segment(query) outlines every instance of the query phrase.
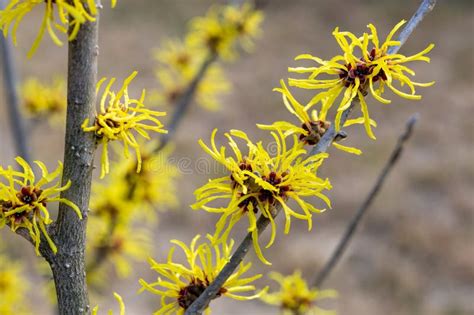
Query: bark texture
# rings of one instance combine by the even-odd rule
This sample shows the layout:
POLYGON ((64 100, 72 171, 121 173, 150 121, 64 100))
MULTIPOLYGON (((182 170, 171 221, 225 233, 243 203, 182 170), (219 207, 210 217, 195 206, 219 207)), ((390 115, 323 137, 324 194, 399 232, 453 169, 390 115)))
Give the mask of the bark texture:
POLYGON ((59 251, 55 254, 43 246, 42 254, 51 266, 55 283, 60 315, 75 315, 90 314, 90 308, 87 290, 85 264, 86 225, 90 195, 94 153, 96 145, 96 140, 93 133, 86 133, 82 131, 81 125, 87 117, 93 122, 95 110, 95 87, 97 80, 98 39, 98 15, 96 22, 83 24, 75 40, 69 42, 68 59, 68 98, 64 158, 63 185, 70 180, 72 184, 70 188, 63 192, 61 196, 75 203, 81 210, 84 219, 80 220, 74 211, 64 204, 60 205, 58 217, 56 224, 52 229, 51 233, 59 251))

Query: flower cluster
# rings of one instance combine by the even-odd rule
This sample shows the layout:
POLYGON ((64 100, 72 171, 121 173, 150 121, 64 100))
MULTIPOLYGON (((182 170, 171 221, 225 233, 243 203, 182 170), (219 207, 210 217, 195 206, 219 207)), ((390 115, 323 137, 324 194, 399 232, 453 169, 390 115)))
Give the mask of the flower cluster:
MULTIPOLYGON (((205 63, 216 55, 227 60, 234 59, 238 55, 237 48, 242 47, 249 52, 253 46, 253 39, 260 34, 260 26, 263 16, 261 12, 254 10, 248 3, 239 7, 233 5, 212 7, 204 17, 197 17, 190 24, 189 31, 183 40, 168 40, 155 54, 158 64, 156 75, 161 87, 156 93, 157 101, 166 105, 174 105, 179 100, 196 77, 205 63)), ((203 74, 196 88, 195 98, 197 103, 208 110, 217 110, 219 106, 218 96, 229 91, 231 86, 225 76, 221 67, 213 62, 203 74)))
MULTIPOLYGON (((161 308, 154 314, 183 314, 185 311, 214 280, 219 273, 230 258, 233 245, 233 241, 219 245, 213 245, 208 242, 198 243, 200 236, 196 235, 189 246, 182 242, 177 240, 170 241, 182 249, 186 257, 187 265, 178 263, 174 261, 174 256, 175 246, 169 251, 167 263, 159 263, 150 258, 151 269, 155 270, 159 275, 157 281, 150 283, 141 278, 139 282, 142 286, 141 292, 148 291, 157 295, 161 296, 161 308)), ((220 290, 216 297, 224 296, 239 300, 248 300, 260 297, 267 290, 265 289, 248 297, 239 294, 243 292, 255 292, 255 288, 251 283, 261 277, 259 274, 251 277, 246 277, 242 276, 251 268, 251 263, 241 263, 235 272, 229 277, 220 290)), ((213 239, 208 234, 208 240, 213 239)))
MULTIPOLYGON (((135 150, 137 161, 137 172, 140 172, 142 162, 139 145, 132 131, 134 131, 146 139, 150 139, 148 131, 160 133, 168 133, 163 129, 163 125, 156 117, 164 116, 167 113, 146 109, 143 103, 145 98, 145 91, 144 89, 139 99, 130 99, 128 92, 128 86, 137 74, 136 70, 125 80, 120 90, 116 93, 110 90, 116 78, 112 78, 107 85, 100 101, 100 112, 96 116, 93 125, 89 127, 89 119, 85 120, 82 126, 83 130, 87 132, 94 132, 98 140, 103 145, 101 163, 101 173, 100 177, 103 178, 109 171, 108 142, 117 140, 123 142, 125 158, 129 158, 129 146, 135 150), (150 124, 145 123, 149 121, 150 124)), ((97 85, 98 92, 106 79, 102 78, 97 85)))
MULTIPOLYGON (((297 101, 283 81, 281 79, 281 88, 274 89, 282 94, 283 102, 290 113, 297 117, 301 124, 300 126, 284 121, 279 121, 275 122, 271 125, 258 124, 259 129, 280 131, 287 135, 296 134, 302 144, 312 145, 316 145, 329 128, 331 124, 329 121, 323 120, 318 117, 317 113, 314 109, 310 115, 308 112, 311 107, 311 104, 304 106, 297 101)), ((342 145, 336 141, 331 144, 340 150, 359 155, 362 153, 359 149, 342 145)), ((346 127, 355 124, 360 124, 364 122, 363 118, 348 119, 343 126, 346 127)), ((371 125, 376 126, 376 123, 372 120, 370 120, 371 125)), ((343 139, 335 139, 339 141, 343 139)))
POLYGON ((30 314, 29 310, 27 309, 27 305, 28 297, 27 293, 30 286, 28 280, 24 276, 24 271, 22 265, 17 261, 10 260, 7 256, 0 252, 0 314, 5 315, 30 314))
POLYGON ((10 166, 6 169, 0 168, 0 178, 6 182, 0 182, 0 227, 7 225, 15 232, 19 229, 26 229, 35 245, 36 252, 39 256, 39 247, 42 235, 45 238, 53 252, 56 253, 57 249, 54 243, 48 233, 45 227, 53 222, 47 207, 50 202, 60 202, 67 205, 76 212, 78 216, 82 219, 82 215, 78 207, 70 201, 59 196, 60 192, 66 190, 70 187, 71 181, 67 182, 64 186, 60 186, 59 178, 62 174, 62 165, 60 162, 56 170, 51 173, 49 173, 45 165, 39 161, 35 161, 36 165, 41 169, 42 174, 40 179, 36 182, 36 177, 30 165, 21 157, 17 157, 16 162, 22 167, 23 171, 16 171, 10 166), (55 184, 49 187, 44 186, 54 183, 55 184))
POLYGON ((260 35, 260 25, 263 19, 262 13, 254 9, 248 2, 240 6, 229 5, 227 6, 215 6, 210 8, 205 17, 197 17, 192 20, 190 24, 190 30, 187 39, 192 47, 194 47, 217 54, 222 58, 228 60, 234 59, 238 54, 236 47, 237 42, 244 50, 251 50, 253 47, 253 40, 260 35))
MULTIPOLYGON (((176 180, 179 174, 176 166, 170 163, 169 157, 172 148, 168 146, 163 148, 160 152, 154 153, 151 145, 141 147, 141 154, 143 161, 143 168, 140 173, 136 173, 136 161, 126 160, 116 163, 114 171, 105 183, 101 182, 94 182, 92 187, 91 206, 92 211, 89 220, 90 240, 88 244, 88 256, 93 260, 89 265, 89 275, 94 279, 93 273, 101 271, 98 267, 102 266, 104 262, 109 262, 114 265, 118 275, 126 278, 130 273, 130 260, 142 260, 147 258, 151 251, 151 239, 147 233, 135 226, 143 227, 143 222, 157 222, 157 210, 175 207, 178 203, 176 195, 176 180)), ((98 280, 103 281, 103 275, 101 272, 98 280)))
POLYGON ((33 119, 42 118, 46 118, 51 119, 64 113, 67 105, 66 98, 66 85, 63 79, 55 79, 51 85, 44 84, 40 80, 33 78, 29 78, 23 85, 21 90, 24 111, 33 119))
POLYGON ((314 302, 317 300, 335 297, 337 293, 331 290, 327 290, 321 291, 315 288, 310 288, 306 282, 302 277, 300 271, 295 271, 293 274, 286 277, 279 273, 275 272, 270 273, 270 278, 276 281, 280 286, 280 290, 272 293, 266 293, 261 296, 261 300, 268 304, 275 305, 281 309, 285 315, 307 314, 322 315, 329 315, 336 314, 332 311, 327 311, 315 306, 314 302))
POLYGON ((281 131, 271 132, 274 142, 275 152, 270 152, 264 148, 262 142, 253 143, 243 131, 233 130, 225 134, 229 141, 229 145, 235 156, 226 155, 226 147, 217 147, 215 142, 216 130, 212 133, 210 148, 200 139, 199 144, 207 153, 226 168, 230 174, 220 178, 213 179, 195 191, 197 202, 191 207, 222 214, 216 225, 215 240, 225 240, 232 228, 242 217, 246 216, 249 222, 248 231, 252 233, 254 247, 259 258, 266 264, 270 264, 263 256, 258 241, 257 216, 259 212, 271 221, 272 232, 270 240, 266 247, 271 246, 275 238, 276 228, 273 218, 277 213, 277 209, 281 207, 285 217, 285 233, 289 233, 292 218, 307 220, 309 231, 312 226, 312 214, 324 211, 315 207, 304 198, 319 197, 330 207, 330 200, 321 192, 331 189, 330 181, 318 177, 317 172, 319 167, 328 155, 320 154, 305 158, 306 152, 299 144, 296 135, 289 136, 293 145, 281 131), (248 149, 244 154, 237 144, 236 139, 243 141, 248 149), (295 201, 302 212, 296 211, 287 203, 290 199, 295 201), (222 199, 230 199, 224 206, 211 204, 222 199))
POLYGON ((431 43, 426 49, 412 56, 406 56, 398 53, 394 54, 387 53, 390 47, 400 45, 398 41, 393 40, 393 36, 405 22, 404 19, 393 28, 382 44, 380 41, 375 26, 369 24, 370 33, 365 33, 360 37, 346 31, 340 31, 336 28, 333 34, 343 53, 327 60, 307 54, 298 55, 295 60, 310 60, 318 65, 311 67, 304 67, 288 68, 291 73, 307 74, 306 78, 301 79, 289 78, 289 85, 304 89, 324 90, 312 98, 304 108, 305 112, 317 104, 320 104, 319 119, 324 121, 334 104, 338 102, 335 118, 335 127, 338 131, 341 127, 341 120, 343 112, 350 107, 355 99, 359 102, 363 118, 356 123, 362 122, 369 137, 375 139, 372 129, 374 123, 370 118, 366 98, 368 93, 381 103, 387 104, 391 101, 383 97, 385 86, 399 96, 407 99, 416 100, 422 97, 416 94, 416 87, 427 87, 435 82, 423 83, 414 82, 408 75, 414 76, 415 72, 406 65, 413 61, 422 61, 429 62, 430 58, 425 55, 435 46, 431 43), (401 87, 406 85, 410 92, 404 92, 394 85, 397 81, 401 87))
MULTIPOLYGON (((97 14, 97 8, 94 0, 74 0, 70 1, 64 0, 11 0, 4 10, 0 10, 0 30, 2 30, 5 37, 8 35, 10 28, 14 44, 17 44, 16 32, 20 22, 35 7, 40 6, 44 6, 44 13, 42 22, 39 28, 38 34, 28 54, 31 58, 39 46, 45 32, 47 31, 54 43, 60 46, 63 44, 56 33, 58 31, 67 35, 69 41, 74 40, 82 24, 95 21, 95 17, 97 14)), ((111 0, 113 8, 116 4, 116 0, 111 0)))
MULTIPOLYGON (((377 124, 370 118, 365 98, 369 94, 382 103, 391 102, 382 96, 386 86, 399 96, 410 99, 419 99, 415 86, 428 86, 433 83, 415 83, 407 76, 415 73, 406 64, 412 61, 430 61, 425 55, 432 49, 432 44, 421 52, 409 57, 399 54, 389 54, 389 47, 401 44, 391 39, 404 21, 395 26, 381 45, 374 25, 368 25, 371 32, 358 37, 349 32, 341 32, 336 28, 333 34, 344 53, 327 61, 307 54, 298 56, 296 60, 307 59, 316 62, 319 66, 290 68, 290 72, 307 75, 302 79, 289 78, 289 85, 304 89, 325 90, 315 95, 305 106, 298 102, 284 82, 275 90, 281 93, 286 107, 299 121, 300 126, 283 120, 269 125, 257 124, 260 129, 269 131, 274 141, 275 151, 264 147, 262 142, 252 142, 244 131, 232 130, 224 135, 233 154, 227 154, 224 146, 218 147, 215 140, 217 129, 212 133, 210 145, 206 145, 201 139, 199 143, 206 152, 227 170, 225 176, 211 180, 195 191, 196 201, 192 208, 220 214, 215 233, 211 238, 212 244, 225 244, 233 227, 246 215, 248 222, 248 231, 251 235, 256 253, 260 260, 266 264, 270 264, 263 256, 258 240, 259 228, 257 218, 258 214, 269 221, 271 233, 267 248, 274 243, 276 231, 275 217, 281 210, 285 217, 285 233, 289 233, 292 218, 308 221, 308 229, 312 228, 312 214, 323 211, 314 205, 310 197, 322 200, 330 207, 330 202, 323 192, 332 188, 329 181, 318 176, 318 170, 328 155, 324 153, 308 156, 305 145, 315 146, 331 127, 337 132, 333 145, 339 149, 356 154, 362 154, 358 149, 341 145, 337 142, 345 138, 345 134, 339 129, 356 124, 363 124, 369 137, 375 138, 371 128, 377 124), (360 104, 362 116, 354 119, 342 119, 344 112, 351 107, 356 99, 360 104), (333 105, 339 101, 333 124, 327 120, 333 105), (410 89, 409 94, 394 86, 395 82, 410 89), (237 142, 243 142, 247 149, 243 151, 237 142), (315 109, 315 105, 320 105, 318 113, 315 109)), ((312 304, 315 298, 325 294, 309 288, 298 273, 286 278, 280 275, 273 275, 282 286, 281 292, 266 296, 267 302, 280 305, 282 309, 292 314, 311 313, 316 310, 312 304)), ((210 19, 207 24, 199 20, 195 22, 198 29, 218 32, 219 26, 210 19)), ((225 55, 225 41, 220 39, 214 49, 217 53, 225 55)), ((195 40, 214 44, 216 36, 211 40, 197 36, 195 40)))

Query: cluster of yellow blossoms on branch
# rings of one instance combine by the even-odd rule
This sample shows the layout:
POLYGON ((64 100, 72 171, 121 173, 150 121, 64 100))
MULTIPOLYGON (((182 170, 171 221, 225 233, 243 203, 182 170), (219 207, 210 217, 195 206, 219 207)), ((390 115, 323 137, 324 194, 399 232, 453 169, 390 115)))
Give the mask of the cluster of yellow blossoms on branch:
MULTIPOLYGON (((140 172, 142 163, 139 144, 134 135, 133 131, 146 139, 150 139, 148 132, 167 133, 163 128, 163 124, 155 117, 163 116, 167 113, 147 109, 143 103, 145 98, 145 90, 143 90, 140 98, 136 99, 130 98, 128 92, 128 86, 137 74, 136 70, 125 80, 120 90, 116 93, 110 90, 116 78, 110 79, 100 100, 100 111, 96 116, 92 126, 89 126, 89 118, 84 121, 82 127, 85 132, 94 132, 97 138, 103 146, 102 150, 101 167, 102 165, 100 178, 103 178, 109 171, 108 142, 116 140, 123 142, 125 158, 129 158, 129 147, 133 148, 136 154, 137 160, 137 172, 140 172)), ((99 91, 104 83, 107 79, 103 78, 97 84, 97 91, 99 91)))
MULTIPOLYGON (((199 140, 201 147, 214 159, 225 167, 227 175, 213 179, 195 191, 197 202, 191 207, 222 215, 216 224, 216 231, 209 239, 211 246, 226 245, 231 231, 242 217, 246 216, 249 222, 247 231, 251 233, 257 255, 265 264, 270 264, 263 256, 258 241, 257 213, 270 220, 272 233, 267 247, 271 246, 275 237, 276 224, 274 218, 281 210, 285 216, 285 232, 289 233, 291 218, 306 220, 310 230, 312 225, 312 213, 321 211, 306 199, 312 196, 321 199, 330 207, 329 199, 321 192, 331 189, 330 181, 318 177, 317 171, 328 154, 308 155, 305 146, 315 146, 332 125, 327 119, 335 103, 339 103, 333 116, 336 132, 343 127, 362 123, 369 137, 375 138, 371 128, 377 124, 370 117, 366 99, 369 94, 382 103, 390 103, 383 95, 387 85, 395 94, 408 99, 419 99, 415 87, 424 87, 434 84, 413 82, 408 75, 414 76, 414 71, 406 65, 412 61, 430 61, 425 55, 434 47, 430 45, 420 53, 408 57, 401 54, 388 54, 388 48, 401 44, 391 38, 406 21, 401 21, 392 30, 381 45, 374 25, 369 25, 370 32, 359 37, 349 32, 340 32, 337 27, 333 33, 344 53, 327 61, 307 54, 298 56, 297 59, 309 59, 316 62, 319 66, 290 68, 290 72, 308 74, 305 79, 289 79, 289 85, 305 89, 323 89, 304 105, 298 102, 284 82, 276 90, 282 94, 284 103, 288 110, 299 119, 301 126, 283 120, 269 125, 257 124, 259 128, 270 131, 276 148, 272 153, 261 141, 254 143, 244 131, 234 130, 224 134, 228 141, 228 146, 233 154, 226 153, 226 147, 216 145, 216 130, 212 133, 210 146, 199 140), (342 121, 342 113, 355 105, 356 101, 360 104, 362 117, 342 121), (394 86, 395 81, 409 88, 409 92, 405 92, 394 86), (294 206, 289 204, 290 199, 302 210, 297 212, 294 206), (245 144, 246 150, 240 149, 239 140, 245 144), (315 109, 319 105, 319 116, 315 109)), ((167 264, 152 264, 159 273, 173 279, 172 284, 160 280, 151 285, 141 280, 144 288, 163 297, 162 308, 156 313, 165 314, 177 308, 182 312, 200 295, 209 284, 206 277, 199 277, 199 272, 191 273, 184 283, 178 276, 186 273, 169 259, 167 264), (157 290, 153 286, 162 286, 172 291, 157 290), (174 298, 173 303, 168 303, 167 298, 174 298)), ((262 296, 265 302, 278 305, 287 313, 316 312, 313 304, 314 300, 325 294, 309 287, 297 272, 289 277, 275 276, 282 287, 282 291, 262 296)), ((337 148, 360 155, 360 150, 334 143, 337 148)), ((187 254, 188 262, 192 262, 192 254, 187 254)), ((226 292, 224 284, 220 295, 226 292)))
MULTIPOLYGON (((158 102, 165 105, 175 105, 197 75, 207 59, 219 57, 227 61, 235 60, 239 54, 239 50, 243 49, 249 51, 254 47, 253 41, 261 34, 260 26, 264 15, 247 3, 239 7, 231 5, 225 6, 216 5, 210 8, 205 16, 195 18, 189 23, 188 31, 183 40, 177 39, 168 40, 160 49, 156 50, 155 57, 158 62, 158 66, 156 70, 156 77, 161 87, 153 94, 158 102)), ((219 106, 219 96, 229 91, 231 86, 224 74, 222 67, 216 63, 212 63, 204 74, 196 88, 195 97, 196 103, 208 110, 217 110, 219 106)))
POLYGON ((332 290, 320 290, 316 288, 310 288, 304 279, 303 279, 300 271, 295 271, 292 275, 286 276, 276 272, 271 272, 269 275, 270 278, 278 283, 280 287, 279 291, 271 293, 266 293, 261 296, 261 300, 268 304, 278 306, 282 311, 283 315, 305 314, 310 315, 334 315, 336 312, 323 310, 314 304, 317 300, 328 298, 333 298, 337 296, 336 292, 332 290))
MULTIPOLYGON (((406 21, 401 20, 390 32, 385 40, 381 44, 375 26, 371 24, 367 25, 372 33, 364 33, 359 37, 347 31, 340 31, 336 28, 333 34, 343 53, 327 60, 307 54, 297 56, 295 60, 309 60, 315 62, 318 66, 289 68, 289 72, 304 74, 308 74, 307 78, 301 79, 289 78, 289 85, 304 89, 324 90, 316 94, 301 110, 305 112, 317 105, 320 105, 319 120, 325 121, 331 108, 338 103, 335 115, 335 125, 337 132, 341 127, 341 119, 343 112, 347 109, 357 100, 360 104, 360 109, 362 113, 362 119, 353 120, 349 123, 363 123, 367 134, 370 138, 375 139, 372 128, 375 124, 370 118, 369 111, 366 99, 368 92, 378 101, 388 105, 391 101, 383 97, 386 86, 398 96, 412 100, 418 100, 422 97, 416 94, 416 86, 423 87, 431 86, 435 82, 421 83, 412 81, 409 75, 414 77, 415 73, 407 64, 413 61, 422 61, 429 62, 430 58, 425 55, 432 50, 434 45, 430 44, 427 48, 420 52, 411 56, 406 56, 398 53, 394 54, 388 54, 389 48, 401 44, 392 37, 406 21), (397 81, 401 87, 407 85, 409 92, 404 92, 394 85, 397 81)), ((304 115, 296 113, 301 120, 304 115)))
MULTIPOLYGON (((188 266, 174 262, 173 258, 175 247, 170 250, 166 263, 158 263, 150 258, 150 267, 160 275, 156 282, 149 283, 142 279, 139 281, 142 286, 141 291, 148 291, 161 296, 161 309, 154 314, 175 314, 182 315, 187 308, 191 305, 215 278, 229 260, 231 255, 234 242, 224 243, 220 245, 212 245, 212 237, 208 234, 207 241, 198 245, 200 235, 196 235, 189 246, 182 242, 177 240, 170 241, 181 248, 185 255, 188 266)), ((262 275, 257 275, 249 277, 242 277, 251 267, 251 263, 241 263, 237 269, 233 274, 224 284, 216 297, 225 296, 239 300, 247 300, 257 298, 264 294, 266 289, 262 290, 251 296, 239 295, 243 292, 255 291, 255 286, 250 284, 262 275)))
MULTIPOLYGON (((283 81, 277 91, 282 93, 285 107, 300 120, 301 127, 285 121, 276 122, 271 125, 258 125, 261 129, 269 130, 275 142, 277 150, 273 155, 268 153, 261 142, 253 143, 244 132, 235 130, 225 134, 235 156, 228 156, 224 147, 218 148, 215 143, 216 129, 212 135, 210 148, 200 139, 200 144, 205 151, 228 170, 229 175, 211 180, 195 192, 197 201, 192 208, 223 214, 216 225, 215 240, 225 240, 231 229, 243 216, 247 216, 249 221, 248 231, 252 233, 256 253, 263 262, 270 264, 263 256, 258 243, 257 216, 259 212, 271 221, 272 233, 267 248, 272 244, 275 236, 275 223, 273 219, 281 207, 286 218, 285 233, 289 233, 291 217, 307 220, 309 229, 313 226, 311 213, 322 211, 303 199, 309 197, 320 197, 330 206, 329 200, 320 192, 331 188, 329 181, 320 179, 316 172, 328 154, 321 154, 308 157, 305 145, 315 145, 331 125, 326 119, 331 108, 342 93, 342 98, 335 114, 336 131, 340 129, 341 116, 344 110, 348 109, 357 95, 361 105, 362 117, 345 121, 344 126, 363 123, 370 137, 374 138, 371 127, 377 125, 369 116, 366 98, 368 88, 377 100, 387 102, 381 95, 386 85, 398 95, 411 99, 419 99, 414 87, 432 85, 413 82, 404 74, 415 74, 404 64, 414 60, 429 61, 425 54, 431 50, 433 45, 428 46, 424 51, 410 57, 406 57, 400 54, 387 55, 388 48, 400 43, 391 39, 404 21, 394 27, 384 42, 380 45, 375 26, 369 25, 372 34, 364 33, 360 38, 349 32, 341 32, 336 28, 334 35, 344 53, 327 61, 307 55, 300 55, 297 59, 310 58, 322 66, 307 68, 290 68, 291 72, 310 73, 308 79, 289 79, 289 85, 309 89, 328 89, 316 95, 304 106, 297 101, 283 81), (403 93, 391 84, 396 80, 409 86, 411 94, 403 93), (234 137, 244 141, 248 152, 242 153, 234 137), (302 209, 302 213, 297 212, 286 203, 291 199, 302 209), (318 116, 314 110, 310 116, 309 111, 318 104, 322 104, 318 116), (229 203, 216 206, 208 205, 229 198, 229 203), (318 79, 323 74, 336 76, 336 79, 318 79), (361 58, 354 55, 358 49, 361 53, 361 58), (378 82, 378 88, 374 89, 374 82, 378 82)), ((361 154, 360 150, 334 143, 339 148, 352 153, 361 154)))
POLYGON ((39 247, 43 236, 46 240, 54 253, 58 250, 50 237, 45 227, 53 222, 48 209, 49 203, 54 202, 60 202, 65 204, 75 211, 81 219, 82 215, 78 207, 69 200, 59 197, 59 194, 70 187, 71 183, 70 181, 63 186, 60 185, 59 180, 62 174, 62 163, 59 162, 57 169, 50 174, 43 162, 35 161, 42 173, 41 177, 37 182, 35 174, 30 165, 21 157, 17 157, 16 162, 22 167, 23 171, 16 171, 10 165, 6 170, 0 166, 0 201, 0 227, 9 226, 14 233, 21 229, 25 229, 30 237, 35 246, 36 253, 40 256, 39 247), (50 186, 53 182, 57 182, 54 185, 50 186))
POLYGON ((27 115, 33 119, 41 119, 46 118, 51 121, 56 120, 60 120, 60 116, 65 113, 67 105, 66 100, 66 85, 65 81, 59 78, 55 78, 51 84, 47 84, 36 78, 30 78, 22 85, 21 92, 23 103, 23 108, 27 115))
POLYGON ((257 216, 261 214, 270 220, 272 233, 266 248, 272 245, 276 234, 276 225, 273 217, 277 215, 278 208, 282 208, 286 219, 285 228, 285 233, 289 233, 292 218, 307 220, 309 231, 312 226, 312 213, 318 213, 324 211, 317 208, 303 198, 310 197, 319 197, 330 207, 330 200, 321 192, 331 189, 329 181, 318 177, 317 172, 319 167, 328 155, 321 154, 305 158, 307 152, 300 145, 296 135, 290 136, 290 143, 282 132, 271 132, 274 142, 266 149, 262 142, 253 143, 243 131, 233 130, 225 134, 229 142, 229 146, 235 156, 227 156, 225 147, 218 148, 215 143, 216 129, 211 138, 211 147, 206 146, 203 141, 198 141, 204 150, 229 171, 230 175, 211 180, 195 192, 197 201, 192 208, 222 214, 216 225, 215 240, 221 239, 225 241, 233 226, 243 217, 247 217, 249 224, 248 231, 252 233, 252 237, 257 255, 265 264, 270 264, 262 255, 258 241, 257 216), (208 204, 223 199, 229 199, 228 203, 223 206, 213 206, 208 204), (298 212, 287 204, 290 199, 295 201, 302 211, 298 212), (236 139, 242 140, 248 149, 243 153, 239 148, 236 139), (274 147, 276 152, 267 152, 274 147))
MULTIPOLYGON (((81 26, 88 21, 94 21, 97 14, 97 10, 95 0, 74 0, 70 1, 64 0, 11 0, 4 10, 0 10, 0 28, 6 38, 11 27, 12 41, 16 46, 17 40, 16 33, 20 23, 24 16, 38 6, 44 6, 44 13, 42 22, 39 28, 38 34, 28 54, 30 58, 38 48, 46 30, 54 43, 60 46, 64 45, 54 30, 67 35, 69 41, 74 40, 81 26)), ((117 0, 111 0, 112 8, 116 5, 117 0)))

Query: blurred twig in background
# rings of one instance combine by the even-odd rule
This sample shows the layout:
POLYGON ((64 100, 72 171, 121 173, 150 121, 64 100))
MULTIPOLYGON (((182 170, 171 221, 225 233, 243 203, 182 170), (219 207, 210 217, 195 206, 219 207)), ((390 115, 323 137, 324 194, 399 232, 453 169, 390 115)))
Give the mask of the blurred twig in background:
POLYGON ((196 75, 182 95, 177 101, 176 108, 167 126, 168 134, 163 134, 158 145, 154 151, 155 153, 161 150, 168 143, 175 133, 182 119, 185 115, 193 99, 195 93, 201 81, 204 77, 211 64, 217 59, 217 55, 214 53, 210 53, 208 57, 205 59, 196 75))
MULTIPOLYGON (((201 314, 206 308, 219 291, 224 283, 232 274, 235 269, 240 263, 248 252, 251 245, 251 233, 249 233, 240 244, 232 256, 230 260, 216 277, 214 281, 209 285, 191 305, 186 311, 185 315, 201 314)), ((403 29, 398 40, 400 41, 400 46, 404 43, 426 14, 432 10, 436 2, 435 0, 424 0, 419 7, 413 16, 403 29)), ((323 136, 310 153, 312 155, 326 151, 332 143, 336 136, 335 124, 331 124, 330 128, 323 136)), ((261 215, 258 220, 257 227, 259 235, 268 225, 269 219, 261 215)), ((344 111, 341 120, 341 126, 347 120, 354 105, 354 102, 349 108, 344 111)), ((278 208, 275 217, 279 213, 278 208)))
POLYGON ((327 277, 331 272, 341 257, 362 218, 379 192, 390 171, 391 171, 398 161, 400 157, 406 142, 411 137, 414 126, 418 119, 418 115, 415 114, 408 119, 405 129, 399 138, 397 143, 388 160, 377 179, 375 184, 347 227, 342 238, 326 264, 319 274, 317 276, 314 282, 314 286, 319 288, 327 277))
MULTIPOLYGON (((6 105, 7 105, 10 124, 13 140, 16 150, 16 154, 20 156, 29 163, 31 163, 27 142, 25 126, 20 110, 19 95, 18 97, 16 70, 11 50, 12 43, 2 35, 0 37, 0 44, 5 91, 7 96, 6 105)), ((5 0, 0 0, 0 10, 5 7, 5 0)))

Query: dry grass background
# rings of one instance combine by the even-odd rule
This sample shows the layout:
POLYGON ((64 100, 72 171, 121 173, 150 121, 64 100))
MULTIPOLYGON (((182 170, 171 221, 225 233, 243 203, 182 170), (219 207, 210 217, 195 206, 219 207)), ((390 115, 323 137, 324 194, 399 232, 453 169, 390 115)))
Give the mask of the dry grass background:
MULTIPOLYGON (((419 111, 421 119, 401 161, 390 177, 341 261, 324 286, 339 290, 340 297, 329 305, 342 314, 424 314, 457 315, 474 313, 473 193, 474 189, 473 138, 473 53, 474 11, 471 1, 440 1, 435 9, 415 32, 402 51, 408 54, 419 51, 431 42, 436 43, 431 64, 415 64, 419 81, 437 80, 435 87, 422 90, 423 99, 416 103, 397 98, 390 106, 370 101, 372 115, 379 123, 376 142, 368 140, 362 128, 351 130, 349 142, 363 149, 364 155, 356 157, 332 150, 332 156, 324 166, 323 175, 331 178, 334 188, 330 194, 334 209, 315 217, 315 229, 308 233, 304 224, 295 222, 287 238, 280 229, 276 244, 265 253, 273 263, 273 269, 288 274, 298 267, 311 280, 327 259, 351 216, 370 188, 410 114, 419 111)), ((294 64, 293 57, 301 53, 311 53, 328 59, 338 48, 331 35, 334 26, 360 33, 370 21, 386 33, 398 20, 411 16, 419 1, 351 1, 271 0, 265 10, 264 35, 257 43, 255 53, 243 56, 237 63, 223 65, 235 89, 222 100, 222 111, 210 114, 194 106, 177 133, 175 157, 205 157, 197 144, 199 138, 208 139, 211 129, 217 126, 221 129, 240 128, 257 137, 262 135, 256 130, 255 122, 268 122, 289 117, 278 94, 271 91, 287 75, 286 68, 294 64)), ((115 10, 104 9, 100 24, 100 76, 126 77, 134 68, 140 71, 133 88, 154 87, 152 49, 168 36, 182 36, 189 18, 203 14, 212 1, 202 0, 121 0, 115 10)), ((210 214, 191 211, 188 206, 193 200, 192 191, 205 181, 208 176, 194 172, 182 176, 179 185, 180 208, 163 215, 156 231, 154 257, 164 259, 171 237, 189 241, 193 235, 211 230, 216 218, 210 214)), ((21 78, 34 75, 49 81, 51 75, 65 73, 67 58, 67 48, 58 48, 46 39, 34 58, 28 61, 25 56, 41 19, 38 15, 20 28, 16 59, 21 78)), ((129 314, 147 314, 157 306, 158 299, 148 294, 136 295, 138 276, 150 279, 155 276, 141 263, 131 279, 111 281, 111 289, 123 294, 129 314)), ((29 139, 36 159, 45 160, 51 166, 62 157, 63 132, 42 125, 29 139)), ((214 314, 273 314, 277 311, 258 302, 236 303, 221 299, 213 302, 214 314)), ((36 281, 40 280, 33 267, 37 258, 27 243, 3 230, 0 235, 14 256, 24 260, 30 277, 36 281)), ((0 156, 2 165, 11 164, 14 156, 2 92, 0 114, 0 156)), ((38 315, 51 313, 37 283, 31 293, 31 300, 38 315)), ((92 304, 113 305, 110 291, 104 300, 93 296, 92 304)), ((249 255, 258 271, 270 271, 249 255)))

